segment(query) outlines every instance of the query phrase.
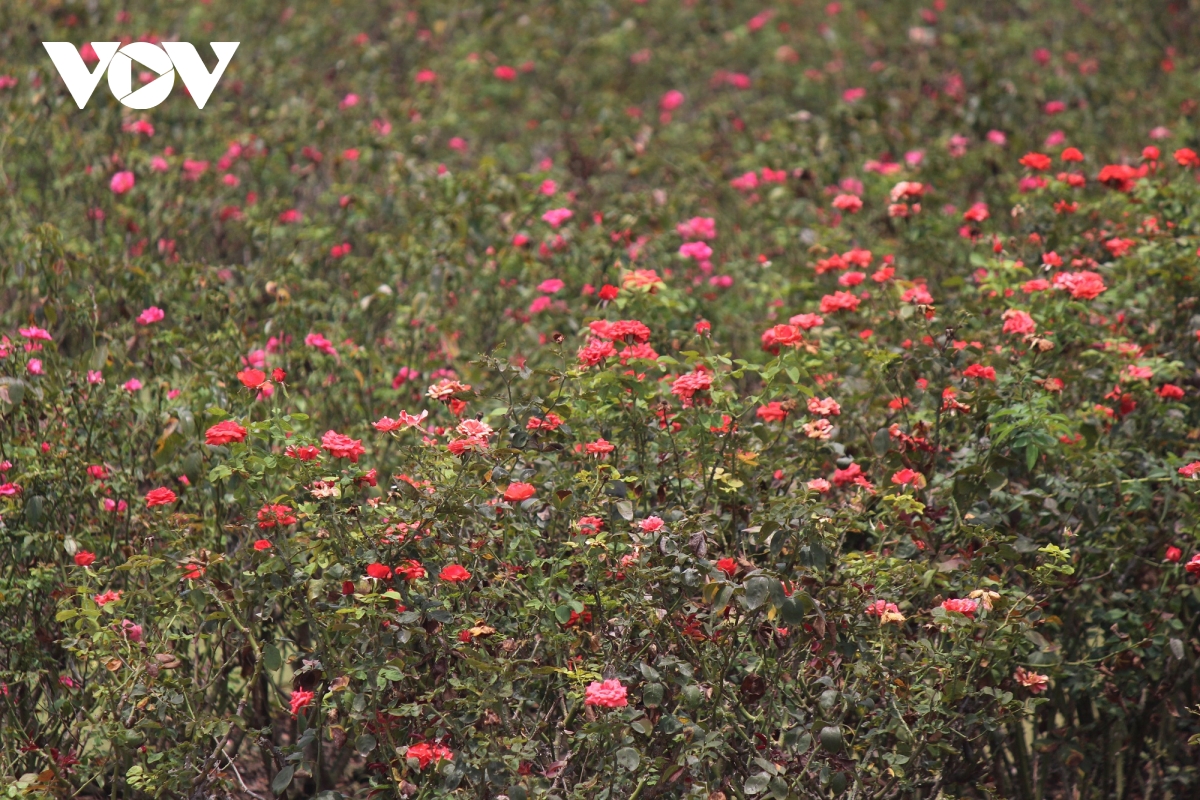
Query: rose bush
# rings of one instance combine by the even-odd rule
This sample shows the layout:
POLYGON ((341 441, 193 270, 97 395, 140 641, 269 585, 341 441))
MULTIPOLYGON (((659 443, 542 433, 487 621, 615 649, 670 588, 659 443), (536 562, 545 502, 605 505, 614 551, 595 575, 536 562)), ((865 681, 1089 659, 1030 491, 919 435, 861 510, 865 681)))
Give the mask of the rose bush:
POLYGON ((1050 3, 1019 12, 945 4, 567 3, 486 8, 427 3, 259 6, 154 3, 130 12, 70 3, 0 9, 0 188, 0 775, 11 797, 687 797, 1175 797, 1197 791, 1200 532, 1197 528, 1200 192, 1191 88, 1180 75, 1196 32, 1194 10, 1050 3), (203 112, 182 96, 137 115, 100 93, 79 112, 37 44, 42 40, 242 38, 241 49, 203 112))

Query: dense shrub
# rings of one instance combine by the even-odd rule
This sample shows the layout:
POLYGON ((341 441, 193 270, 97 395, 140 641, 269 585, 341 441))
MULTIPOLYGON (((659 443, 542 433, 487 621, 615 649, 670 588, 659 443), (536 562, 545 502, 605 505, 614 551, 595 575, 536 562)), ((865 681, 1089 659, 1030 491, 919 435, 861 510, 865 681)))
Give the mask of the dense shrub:
POLYGON ((1200 546, 1193 475, 1200 467, 1197 279, 1200 257, 1191 8, 1050 2, 979 8, 957 3, 539 3, 249 4, 13 4, 0 8, 0 769, 9 797, 583 797, 1157 798, 1195 795, 1200 546), (38 43, 144 37, 243 43, 203 112, 179 92, 157 110, 135 115, 100 91, 78 111, 38 43))

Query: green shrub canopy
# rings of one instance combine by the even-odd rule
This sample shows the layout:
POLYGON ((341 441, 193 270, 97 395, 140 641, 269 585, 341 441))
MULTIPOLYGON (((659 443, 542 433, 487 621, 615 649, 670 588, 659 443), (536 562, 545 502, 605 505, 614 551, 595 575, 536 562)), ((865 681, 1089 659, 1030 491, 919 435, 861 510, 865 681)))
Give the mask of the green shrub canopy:
POLYGON ((293 3, 147 2, 130 9, 68 1, 0 7, 0 620, 0 786, 6 797, 577 798, 1177 798, 1199 791, 1200 533, 1197 528, 1200 225, 1195 90, 1196 10, 1184 3, 726 2, 293 3), (160 107, 135 112, 100 88, 80 111, 40 42, 191 41, 210 66, 209 41, 242 43, 202 110, 177 87, 160 107))

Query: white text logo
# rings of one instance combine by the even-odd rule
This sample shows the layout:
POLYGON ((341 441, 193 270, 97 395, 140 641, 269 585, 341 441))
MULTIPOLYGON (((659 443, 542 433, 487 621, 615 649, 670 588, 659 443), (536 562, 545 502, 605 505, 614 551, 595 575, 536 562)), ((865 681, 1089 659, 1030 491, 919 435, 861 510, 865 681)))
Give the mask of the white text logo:
POLYGON ((142 110, 154 107, 165 101, 173 86, 176 71, 198 107, 202 110, 240 43, 236 42, 214 42, 210 44, 219 61, 213 71, 209 73, 193 44, 182 42, 163 42, 161 46, 145 42, 133 42, 122 47, 120 42, 92 42, 91 46, 99 60, 94 70, 89 71, 77 48, 69 42, 42 42, 78 107, 83 110, 107 68, 109 89, 119 102, 130 108, 142 110), (133 64, 134 60, 158 76, 135 91, 132 86, 133 64))

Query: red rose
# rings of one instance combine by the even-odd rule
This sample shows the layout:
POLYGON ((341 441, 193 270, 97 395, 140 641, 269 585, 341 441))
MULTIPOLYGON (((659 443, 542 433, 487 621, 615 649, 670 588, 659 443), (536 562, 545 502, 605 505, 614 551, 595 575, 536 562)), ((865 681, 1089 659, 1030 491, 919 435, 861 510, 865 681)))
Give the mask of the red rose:
POLYGON ((414 560, 409 560, 395 569, 395 574, 407 581, 411 581, 418 580, 426 576, 426 571, 420 563, 414 560))
POLYGON ((383 564, 377 562, 369 565, 366 570, 369 577, 379 580, 389 580, 392 576, 392 569, 383 564))
POLYGON ((355 440, 345 435, 329 430, 322 436, 322 445, 334 458, 348 458, 353 463, 357 463, 359 456, 366 452, 360 440, 355 440))
POLYGON ((150 508, 174 503, 177 499, 176 494, 171 490, 165 487, 161 487, 152 490, 146 494, 146 507, 150 508))
POLYGON ((272 505, 268 504, 262 507, 257 513, 258 527, 265 530, 277 526, 285 526, 297 523, 297 519, 293 514, 293 509, 287 505, 277 504, 272 505))
POLYGON ((206 444, 214 446, 224 445, 232 442, 243 442, 249 431, 231 419, 217 423, 206 431, 206 444))
POLYGON ((261 370, 251 368, 239 372, 237 376, 242 383, 249 389, 259 388, 267 379, 266 373, 261 370))
POLYGON ((518 482, 509 484, 502 498, 508 502, 521 502, 530 498, 536 494, 536 488, 532 485, 527 483, 518 482))
POLYGON ((77 552, 74 556, 74 561, 77 566, 83 567, 87 567, 94 563, 96 559, 95 553, 84 550, 77 552))
POLYGON ((469 580, 472 576, 470 572, 461 566, 456 564, 451 564, 442 569, 439 575, 439 579, 443 581, 455 583, 469 580))

